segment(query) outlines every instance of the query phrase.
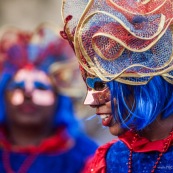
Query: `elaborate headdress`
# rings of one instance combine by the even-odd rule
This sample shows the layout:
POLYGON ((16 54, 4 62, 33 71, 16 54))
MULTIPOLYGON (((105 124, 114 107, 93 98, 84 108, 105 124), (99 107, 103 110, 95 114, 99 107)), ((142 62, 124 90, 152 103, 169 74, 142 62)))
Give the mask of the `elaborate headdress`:
POLYGON ((66 41, 62 39, 59 35, 57 26, 49 23, 43 23, 36 28, 33 32, 29 31, 22 30, 18 28, 14 27, 5 27, 5 26, 0 29, 0 73, 10 73, 14 74, 18 70, 22 68, 31 68, 36 67, 36 68, 44 71, 50 75, 54 81, 56 85, 59 92, 67 95, 81 97, 82 91, 78 88, 80 88, 80 78, 77 62, 74 57, 74 53, 71 47, 67 43, 66 41))
POLYGON ((173 83, 173 29, 171 28, 173 23, 173 0, 64 0, 62 10, 63 18, 65 23, 64 32, 60 32, 64 38, 68 39, 70 43, 74 48, 80 64, 87 73, 98 77, 105 81, 117 80, 118 81, 127 84, 135 85, 146 84, 153 76, 162 75, 168 82, 173 83))

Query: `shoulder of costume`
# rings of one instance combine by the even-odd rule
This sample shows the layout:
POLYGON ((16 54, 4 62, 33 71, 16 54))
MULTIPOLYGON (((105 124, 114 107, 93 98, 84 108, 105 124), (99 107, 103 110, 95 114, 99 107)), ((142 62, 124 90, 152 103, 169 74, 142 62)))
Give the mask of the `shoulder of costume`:
POLYGON ((99 147, 96 151, 95 155, 91 158, 90 158, 86 164, 86 165, 82 173, 106 173, 106 155, 109 149, 112 145, 118 141, 120 140, 116 139, 114 140, 113 140, 99 147))

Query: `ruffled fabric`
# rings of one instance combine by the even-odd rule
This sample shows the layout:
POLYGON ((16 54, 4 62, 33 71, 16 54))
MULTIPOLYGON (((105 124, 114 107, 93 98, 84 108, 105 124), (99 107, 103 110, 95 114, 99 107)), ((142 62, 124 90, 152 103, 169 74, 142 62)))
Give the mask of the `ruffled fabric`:
POLYGON ((173 51, 172 32, 170 28, 173 22, 173 4, 172 0, 154 1, 156 0, 124 0, 120 1, 116 0, 107 0, 103 1, 97 0, 86 1, 86 0, 81 1, 65 0, 63 6, 63 16, 65 23, 65 31, 67 38, 74 46, 75 52, 82 67, 91 75, 97 76, 104 81, 116 80, 123 83, 130 84, 146 84, 153 76, 165 74, 172 69, 173 60, 172 51, 173 51), (69 20, 65 20, 70 16, 71 16, 69 20), (168 49, 165 52, 164 48, 168 49))
POLYGON ((70 137, 65 128, 63 127, 57 129, 55 135, 49 137, 42 141, 39 146, 34 146, 20 147, 11 145, 9 141, 7 140, 6 135, 5 129, 2 127, 1 126, 0 133, 0 148, 10 151, 22 153, 34 154, 37 153, 37 154, 44 153, 54 153, 54 152, 58 153, 62 153, 68 150, 74 146, 75 144, 75 143, 74 139, 70 137))
POLYGON ((105 173, 106 171, 106 162, 105 157, 109 148, 116 142, 118 141, 116 140, 114 140, 98 148, 94 156, 94 157, 89 158, 89 160, 88 160, 82 173, 105 173))
MULTIPOLYGON (((84 170, 84 173, 116 173, 114 172, 123 173, 128 172, 128 161, 131 147, 133 151, 133 158, 132 163, 133 171, 131 172, 136 173, 143 172, 147 173, 151 171, 152 167, 155 163, 160 152, 162 152, 166 139, 154 141, 150 141, 147 139, 143 137, 139 137, 136 141, 132 147, 131 144, 134 138, 135 134, 135 133, 131 131, 127 131, 126 133, 120 136, 119 135, 119 140, 114 140, 98 148, 96 152, 94 157, 89 160, 84 170)), ((173 166, 173 159, 171 162, 170 159, 172 158, 173 152, 173 138, 172 136, 170 142, 168 145, 162 157, 162 160, 158 167, 156 171, 158 173, 172 173, 173 169, 172 164, 173 166)))
POLYGON ((167 148, 165 148, 165 152, 167 151, 171 144, 172 145, 173 143, 173 134, 168 142, 167 138, 161 140, 151 141, 144 137, 142 137, 138 136, 136 139, 135 143, 132 146, 131 143, 132 145, 132 140, 133 140, 136 134, 134 132, 130 131, 129 131, 124 134, 120 136, 119 137, 120 140, 125 144, 126 144, 129 149, 133 148, 132 149, 133 151, 138 152, 148 152, 155 151, 162 152, 166 142, 168 143, 167 148))
POLYGON ((86 136, 84 134, 80 134, 72 139, 66 132, 64 128, 57 129, 57 131, 55 135, 51 137, 46 139, 38 146, 31 146, 23 148, 19 147, 15 147, 11 146, 9 142, 5 138, 5 132, 1 127, 0 132, 0 161, 1 159, 0 166, 0 173, 10 173, 6 170, 11 170, 15 172, 22 173, 26 172, 29 173, 49 173, 47 172, 55 173, 59 172, 68 173, 80 173, 83 169, 85 165, 86 160, 92 156, 98 146, 91 140, 86 136), (71 138, 73 143, 70 144, 71 138))

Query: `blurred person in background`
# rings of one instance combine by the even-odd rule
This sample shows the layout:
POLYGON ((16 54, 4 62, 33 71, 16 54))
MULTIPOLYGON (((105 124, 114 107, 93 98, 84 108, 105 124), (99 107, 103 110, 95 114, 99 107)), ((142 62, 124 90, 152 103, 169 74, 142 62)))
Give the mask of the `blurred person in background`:
POLYGON ((74 114, 73 105, 71 98, 80 97, 80 85, 77 80, 78 72, 74 63, 74 55, 71 49, 64 40, 57 36, 58 30, 55 30, 53 25, 49 24, 42 24, 33 32, 23 31, 14 27, 2 27, 0 33, 0 70, 1 74, 0 87, 0 120, 1 124, 0 129, 0 173, 11 173, 57 173, 61 172, 66 173, 76 173, 81 172, 87 159, 92 155, 96 148, 96 144, 83 133, 74 114))

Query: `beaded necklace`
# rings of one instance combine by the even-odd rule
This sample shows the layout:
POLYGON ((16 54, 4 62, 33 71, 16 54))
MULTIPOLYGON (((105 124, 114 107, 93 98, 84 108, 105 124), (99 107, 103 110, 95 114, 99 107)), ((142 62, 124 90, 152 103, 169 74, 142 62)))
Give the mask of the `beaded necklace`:
MULTIPOLYGON (((163 155, 167 150, 168 146, 169 148, 170 140, 172 139, 173 135, 173 131, 171 131, 169 135, 166 139, 164 139, 165 141, 164 146, 162 150, 159 154, 153 167, 152 168, 151 173, 154 173, 157 167, 160 162, 161 159, 163 155)), ((136 133, 132 141, 130 151, 128 162, 128 173, 132 173, 132 163, 133 147, 134 143, 136 142, 138 137, 140 136, 136 133)))

